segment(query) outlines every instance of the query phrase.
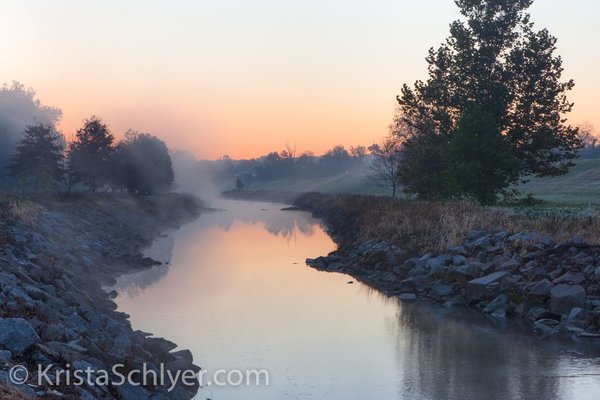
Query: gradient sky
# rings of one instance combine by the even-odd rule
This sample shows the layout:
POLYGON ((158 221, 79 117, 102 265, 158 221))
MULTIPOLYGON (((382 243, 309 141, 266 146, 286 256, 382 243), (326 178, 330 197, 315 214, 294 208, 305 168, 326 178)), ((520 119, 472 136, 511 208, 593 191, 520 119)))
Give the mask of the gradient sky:
MULTIPOLYGON (((106 0, 93 2, 76 0, 0 0, 0 82, 18 81, 35 89, 43 103, 60 107, 64 113, 61 129, 71 135, 86 117, 95 114, 106 120, 117 136, 129 128, 150 132, 164 139, 171 147, 185 149, 202 158, 213 158, 228 154, 236 158, 257 156, 290 144, 300 151, 309 149, 319 154, 336 144, 367 146, 386 134, 401 85, 426 77, 426 49, 440 44, 448 34, 448 24, 459 16, 452 0, 223 0, 215 1, 193 0, 106 0)), ((569 118, 573 124, 588 122, 600 128, 600 50, 600 3, 596 0, 537 0, 530 12, 538 28, 547 27, 559 40, 559 53, 563 56, 566 76, 575 79, 576 87, 569 97, 577 106, 569 118)))

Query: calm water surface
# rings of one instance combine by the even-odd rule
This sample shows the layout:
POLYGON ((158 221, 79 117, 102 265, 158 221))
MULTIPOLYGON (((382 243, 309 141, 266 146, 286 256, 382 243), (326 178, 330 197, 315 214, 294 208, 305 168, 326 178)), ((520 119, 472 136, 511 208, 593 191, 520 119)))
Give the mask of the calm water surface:
POLYGON ((130 313, 133 327, 167 338, 192 351, 197 364, 210 372, 222 369, 266 369, 270 375, 270 385, 261 387, 206 387, 200 390, 197 399, 227 400, 343 399, 472 400, 519 399, 600 400, 600 354, 586 342, 568 345, 537 340, 519 327, 500 325, 483 317, 426 305, 400 303, 358 283, 348 284, 352 277, 315 271, 304 264, 306 258, 327 254, 336 247, 316 220, 306 213, 280 210, 281 204, 227 202, 221 206, 227 210, 203 215, 196 221, 156 241, 147 254, 169 264, 146 272, 122 277, 117 285, 119 310, 130 313))

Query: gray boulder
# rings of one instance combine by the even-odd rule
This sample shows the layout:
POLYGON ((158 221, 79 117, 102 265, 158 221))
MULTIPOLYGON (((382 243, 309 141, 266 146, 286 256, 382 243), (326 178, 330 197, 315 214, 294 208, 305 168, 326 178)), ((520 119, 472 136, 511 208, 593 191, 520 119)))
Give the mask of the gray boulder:
POLYGON ((20 392, 20 393, 28 398, 35 398, 37 397, 35 392, 29 385, 25 384, 17 384, 13 383, 9 376, 9 374, 5 371, 0 371, 0 385, 5 386, 9 386, 14 388, 20 392))
POLYGON ((472 278, 470 279, 476 278, 480 274, 483 269, 483 264, 477 261, 468 260, 465 264, 458 266, 453 272, 453 277, 458 278, 472 278))
POLYGON ((573 308, 582 307, 585 305, 587 298, 585 289, 581 286, 577 285, 572 285, 562 284, 555 287, 551 290, 551 311, 561 315, 570 313, 573 308))
POLYGON ((5 363, 9 362, 12 357, 12 353, 10 351, 6 350, 0 350, 0 363, 5 363))
POLYGON ((0 346, 14 353, 22 353, 24 352, 39 341, 39 337, 38 336, 30 324, 25 320, 21 318, 0 318, 0 346))
POLYGON ((507 271, 512 272, 518 270, 521 265, 522 264, 518 261, 513 259, 511 259, 499 265, 496 269, 499 271, 507 271))
POLYGON ((598 268, 595 268, 594 272, 594 276, 597 281, 599 281, 600 279, 600 267, 596 267, 598 268))
POLYGON ((155 337, 149 337, 144 341, 143 345, 146 350, 152 353, 159 354, 165 352, 169 352, 175 349, 177 346, 176 344, 163 338, 155 337))
POLYGON ((15 286, 17 285, 19 281, 17 277, 15 275, 2 272, 0 272, 0 286, 15 286))
POLYGON ((32 308, 34 307, 34 302, 32 298, 28 295, 19 287, 14 286, 5 291, 7 295, 18 303, 24 305, 25 307, 32 308))
POLYGON ((431 259, 427 262, 426 268, 430 271, 429 272, 433 274, 438 272, 445 268, 451 260, 451 257, 447 255, 441 255, 431 259))
POLYGON ((477 238, 472 240, 469 244, 473 247, 478 248, 483 248, 488 247, 492 245, 491 235, 483 233, 482 235, 477 238))
POLYGON ((510 274, 506 276, 501 280, 501 288, 504 289, 511 289, 516 287, 521 288, 525 286, 525 284, 523 281, 523 277, 519 275, 515 274, 510 274))
POLYGON ((467 254, 467 251, 465 247, 463 246, 453 246, 448 248, 448 252, 453 255, 461 255, 463 256, 467 254))
POLYGON ((107 350, 110 355, 114 357, 118 360, 123 360, 127 358, 131 354, 132 348, 132 342, 130 338, 124 333, 120 333, 116 338, 114 338, 111 344, 111 347, 107 350))
POLYGON ((577 307, 573 308, 566 319, 566 327, 568 331, 570 327, 573 327, 583 329, 587 328, 589 324, 590 317, 590 313, 582 308, 577 307))
POLYGON ((81 400, 96 400, 96 396, 95 398, 91 393, 86 390, 81 389, 79 393, 80 399, 81 400))
POLYGON ((585 276, 580 272, 575 273, 569 271, 553 281, 553 283, 558 284, 565 283, 569 283, 577 285, 585 281, 585 276))
POLYGON ((485 297, 488 293, 491 285, 497 284, 503 277, 507 275, 507 272, 503 271, 498 271, 479 278, 469 281, 467 287, 467 294, 470 299, 476 300, 485 297))
POLYGON ((454 290, 452 286, 444 284, 439 283, 434 285, 431 289, 429 293, 429 296, 436 299, 443 297, 446 297, 452 294, 454 290))
POLYGON ((492 315, 493 317, 504 318, 506 317, 506 312, 508 308, 509 304, 508 297, 505 293, 498 296, 484 308, 483 312, 492 315))
POLYGON ((534 236, 530 233, 526 232, 519 232, 510 236, 508 239, 510 241, 522 244, 525 243, 530 242, 534 240, 534 236))
POLYGON ((549 311, 542 307, 532 307, 527 313, 525 318, 533 322, 534 322, 541 319, 547 319, 553 316, 553 314, 549 312, 549 311))
POLYGON ((530 295, 537 296, 550 296, 551 289, 555 286, 547 278, 542 280, 534 283, 528 286, 528 290, 530 295))
POLYGON ((190 350, 186 349, 178 351, 172 352, 171 355, 176 358, 180 358, 186 360, 190 365, 193 361, 193 356, 190 350))
POLYGON ((559 332, 559 327, 560 323, 558 321, 551 319, 542 319, 534 322, 534 332, 542 336, 548 336, 559 332))
POLYGON ((414 277, 425 276, 428 274, 428 270, 426 268, 419 266, 418 266, 410 270, 408 275, 411 277, 414 277))
POLYGON ((452 258, 452 264, 459 266, 462 265, 466 264, 467 260, 465 256, 461 255, 454 255, 452 258))
POLYGON ((414 265, 410 263, 404 263, 404 264, 393 267, 392 270, 393 273, 399 276, 403 276, 414 267, 414 265))
POLYGON ((419 291, 419 280, 415 278, 408 278, 410 279, 403 280, 398 286, 398 290, 403 293, 415 293, 419 291))
POLYGON ((43 327, 41 335, 44 341, 59 341, 63 340, 66 336, 66 329, 64 326, 53 323, 51 323, 43 327))

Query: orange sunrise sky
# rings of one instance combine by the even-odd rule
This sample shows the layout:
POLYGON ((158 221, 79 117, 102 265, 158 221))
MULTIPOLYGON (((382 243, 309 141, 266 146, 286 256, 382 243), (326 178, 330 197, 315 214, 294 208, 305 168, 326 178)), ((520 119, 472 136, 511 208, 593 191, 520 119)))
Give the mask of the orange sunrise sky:
MULTIPOLYGON (((311 150, 319 154, 336 144, 368 146, 386 134, 401 86, 426 77, 425 57, 430 46, 437 46, 447 37, 449 23, 459 16, 453 0, 323 0, 283 1, 261 0, 182 1, 23 1, 3 0, 0 30, 1 82, 18 81, 35 89, 41 102, 63 109, 62 132, 70 136, 87 116, 98 115, 106 121, 118 137, 129 128, 149 132, 161 137, 171 148, 187 150, 201 158, 216 158, 226 154, 236 158, 251 158, 292 145, 299 151, 311 150)), ((537 28, 547 27, 559 39, 558 52, 564 58, 565 78, 574 78, 576 85, 569 98, 577 104, 568 119, 573 124, 588 122, 600 128, 598 108, 600 101, 600 52, 597 45, 600 38, 600 3, 596 0, 537 0, 530 11, 537 28)))

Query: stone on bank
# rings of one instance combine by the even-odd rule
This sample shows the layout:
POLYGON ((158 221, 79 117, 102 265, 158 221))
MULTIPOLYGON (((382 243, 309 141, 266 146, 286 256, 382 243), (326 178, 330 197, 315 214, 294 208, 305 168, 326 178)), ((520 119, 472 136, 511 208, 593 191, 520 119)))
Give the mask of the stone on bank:
POLYGON ((0 346, 14 353, 22 353, 24 352, 39 341, 39 337, 30 324, 25 320, 21 318, 0 318, 0 346))
POLYGON ((551 311, 560 315, 569 314, 573 308, 580 307, 584 307, 587 299, 586 291, 582 286, 562 284, 555 287, 551 290, 551 311))

